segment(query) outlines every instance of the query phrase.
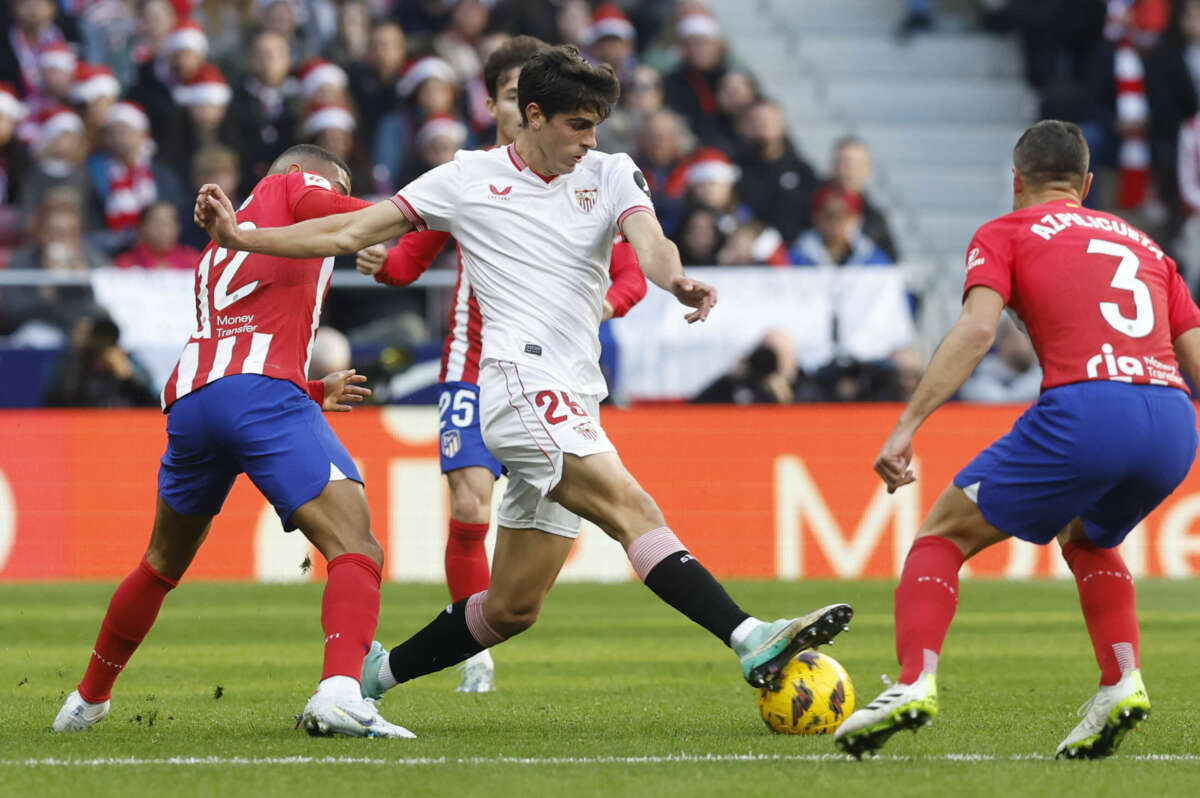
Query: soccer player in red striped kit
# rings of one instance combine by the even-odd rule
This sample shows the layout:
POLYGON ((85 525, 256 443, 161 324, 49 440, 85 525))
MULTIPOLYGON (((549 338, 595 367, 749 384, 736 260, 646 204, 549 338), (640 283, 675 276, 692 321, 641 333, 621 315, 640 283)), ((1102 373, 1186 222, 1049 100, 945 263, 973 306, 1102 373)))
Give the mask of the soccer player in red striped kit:
MULTIPOLYGON (((333 265, 333 258, 289 259, 227 249, 210 242, 196 267, 196 327, 162 393, 169 444, 161 462, 156 518, 146 556, 114 592, 81 683, 66 699, 52 726, 58 732, 87 730, 108 715, 113 684, 152 626, 167 593, 178 584, 206 536, 238 474, 244 472, 274 506, 287 531, 299 528, 328 561, 328 577, 320 617, 326 638, 321 682, 304 708, 303 720, 310 733, 381 737, 412 737, 412 733, 383 719, 373 705, 362 699, 358 678, 377 623, 383 551, 373 536, 361 478, 351 458, 321 415, 321 410, 344 411, 369 393, 352 369, 309 383, 305 377, 333 265)), ((344 162, 317 146, 298 145, 282 153, 236 214, 239 228, 271 227, 358 209, 368 204, 350 197, 350 173, 344 162)))
MULTIPOLYGON (((441 466, 449 487, 451 515, 445 553, 446 581, 453 602, 488 589, 490 577, 484 540, 490 524, 492 490, 503 467, 483 443, 480 426, 478 378, 482 345, 482 315, 469 278, 464 274, 461 257, 439 375, 438 398, 441 466)), ((517 36, 495 51, 484 64, 484 80, 488 92, 487 107, 496 120, 498 148, 513 143, 522 125, 516 90, 522 65, 548 45, 533 36, 517 36)), ((430 266, 452 236, 446 232, 429 230, 407 234, 389 251, 378 245, 358 253, 358 270, 373 275, 377 281, 392 285, 410 285, 430 266)), ((620 239, 613 247, 609 270, 612 283, 605 298, 604 319, 622 316, 647 293, 647 283, 630 244, 620 239)), ((464 661, 458 692, 488 692, 495 689, 494 664, 490 650, 485 649, 464 661)))

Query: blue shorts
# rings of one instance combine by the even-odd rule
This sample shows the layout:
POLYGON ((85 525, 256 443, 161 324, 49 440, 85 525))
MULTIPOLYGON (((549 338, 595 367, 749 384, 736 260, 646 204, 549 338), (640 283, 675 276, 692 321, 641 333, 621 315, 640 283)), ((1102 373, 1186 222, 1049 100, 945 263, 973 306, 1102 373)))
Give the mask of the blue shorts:
POLYGON ((1147 515, 1171 493, 1186 476, 1195 457, 1198 441, 1195 411, 1188 395, 1176 388, 1095 380, 1050 388, 1018 420, 1011 431, 983 451, 952 480, 977 503, 986 521, 1009 535, 1038 544, 1049 543, 1073 518, 1081 518, 1090 540, 1099 547, 1115 547, 1147 515))
POLYGON ((186 395, 170 406, 167 424, 168 442, 159 472, 159 494, 170 507, 181 514, 207 516, 218 514, 238 474, 244 472, 275 508, 287 531, 297 528, 288 521, 297 508, 318 496, 330 480, 344 477, 363 483, 354 463, 322 415, 321 408, 292 382, 258 375, 229 375, 186 395))
POLYGON ((479 414, 479 386, 469 382, 443 382, 438 384, 439 445, 441 469, 443 473, 468 467, 476 466, 486 468, 497 478, 504 468, 483 443, 479 414))

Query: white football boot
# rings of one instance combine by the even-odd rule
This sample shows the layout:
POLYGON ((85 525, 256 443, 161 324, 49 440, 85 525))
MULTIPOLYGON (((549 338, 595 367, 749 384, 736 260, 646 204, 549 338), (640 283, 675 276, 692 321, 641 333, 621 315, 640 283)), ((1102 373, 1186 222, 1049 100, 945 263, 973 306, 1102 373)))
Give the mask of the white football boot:
POLYGON ((66 698, 54 721, 52 728, 54 732, 78 732, 87 730, 108 716, 110 709, 110 700, 98 703, 90 703, 82 699, 77 689, 70 693, 66 698))
POLYGON ((462 672, 462 679, 455 692, 472 693, 480 693, 491 692, 495 690, 495 681, 494 664, 489 650, 484 649, 463 662, 460 668, 462 672))
POLYGON ((867 706, 852 713, 838 728, 835 734, 836 746, 860 760, 864 753, 876 753, 891 736, 902 729, 916 730, 930 722, 938 714, 936 675, 924 670, 912 684, 893 684, 867 706))
POLYGON ((1137 728, 1140 722, 1150 715, 1150 702, 1139 669, 1132 669, 1124 672, 1119 682, 1111 686, 1102 686, 1096 694, 1080 708, 1078 713, 1083 719, 1057 748, 1056 758, 1101 758, 1109 756, 1117 749, 1128 732, 1137 728))
POLYGON ((398 738, 416 738, 415 734, 403 727, 389 722, 382 717, 373 702, 362 698, 339 698, 327 693, 317 692, 312 695, 305 706, 301 721, 311 736, 331 736, 337 734, 355 737, 398 738))

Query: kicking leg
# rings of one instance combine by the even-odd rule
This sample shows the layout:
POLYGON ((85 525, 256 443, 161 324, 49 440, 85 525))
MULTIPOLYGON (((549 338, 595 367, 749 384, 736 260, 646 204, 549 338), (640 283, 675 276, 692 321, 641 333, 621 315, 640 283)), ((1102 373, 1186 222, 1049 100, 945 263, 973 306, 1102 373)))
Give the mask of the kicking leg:
POLYGON ((488 589, 450 605, 425 627, 379 660, 379 670, 372 685, 369 665, 364 676, 364 695, 375 697, 399 683, 454 665, 529 628, 536 620, 545 597, 562 567, 573 543, 573 539, 532 529, 517 530, 499 527, 491 585, 488 589))
POLYGON ((775 679, 788 659, 800 649, 826 644, 849 623, 851 611, 848 605, 832 605, 801 618, 765 623, 744 612, 719 583, 672 532, 652 497, 638 484, 614 451, 583 456, 564 455, 562 478, 549 497, 594 523, 624 547, 634 568, 647 587, 674 608, 715 635, 739 655, 747 682, 762 687, 775 679))
POLYGON ((956 610, 958 595, 958 572, 966 559, 1009 536, 985 520, 977 505, 952 484, 943 492, 919 531, 906 559, 895 595, 895 627, 897 654, 901 667, 900 680, 865 707, 852 714, 836 732, 838 747, 857 757, 877 750, 896 732, 903 728, 919 728, 937 715, 936 670, 944 638, 956 610))
MULTIPOLYGON (((446 578, 452 603, 489 589, 490 572, 485 545, 491 514, 491 498, 496 476, 488 469, 481 466, 469 466, 445 472, 450 494, 450 507, 451 515, 445 553, 446 578)), ((461 692, 489 692, 495 689, 494 663, 488 650, 484 649, 468 659, 463 668, 463 677, 456 691, 461 692)))
POLYGON ((190 516, 177 513, 159 496, 151 539, 143 560, 122 582, 113 594, 82 680, 76 690, 69 695, 53 724, 54 731, 80 731, 89 728, 107 715, 112 688, 117 678, 152 626, 168 592, 175 587, 189 566, 211 525, 212 516, 190 516))

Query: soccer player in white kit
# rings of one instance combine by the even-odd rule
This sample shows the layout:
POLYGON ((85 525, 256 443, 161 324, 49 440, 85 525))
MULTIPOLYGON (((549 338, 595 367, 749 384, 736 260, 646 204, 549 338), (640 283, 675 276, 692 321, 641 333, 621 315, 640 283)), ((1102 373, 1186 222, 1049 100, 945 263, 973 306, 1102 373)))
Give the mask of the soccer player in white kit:
POLYGON ((613 239, 619 232, 630 242, 648 279, 692 309, 686 320, 703 321, 717 301, 715 288, 685 276, 676 246, 666 238, 656 218, 645 179, 627 155, 595 152, 595 130, 617 99, 620 88, 610 67, 590 65, 573 47, 563 45, 537 55, 523 68, 517 88, 524 124, 513 145, 488 151, 459 151, 453 161, 429 171, 388 199, 368 208, 280 228, 237 229, 229 199, 214 184, 201 187, 195 218, 223 246, 296 258, 352 253, 413 230, 438 229, 453 234, 483 314, 483 346, 479 379, 484 443, 509 470, 509 482, 498 513, 499 525, 490 588, 449 606, 424 628, 386 654, 380 647, 364 663, 363 695, 374 698, 396 684, 451 666, 530 627, 568 554, 583 516, 622 544, 638 576, 659 597, 716 636, 739 656, 745 681, 759 687, 775 682, 785 662, 800 649, 826 644, 849 623, 853 610, 846 604, 831 605, 799 618, 763 622, 743 611, 673 533, 654 501, 625 468, 600 423, 598 406, 607 388, 598 366, 600 324, 613 239))

